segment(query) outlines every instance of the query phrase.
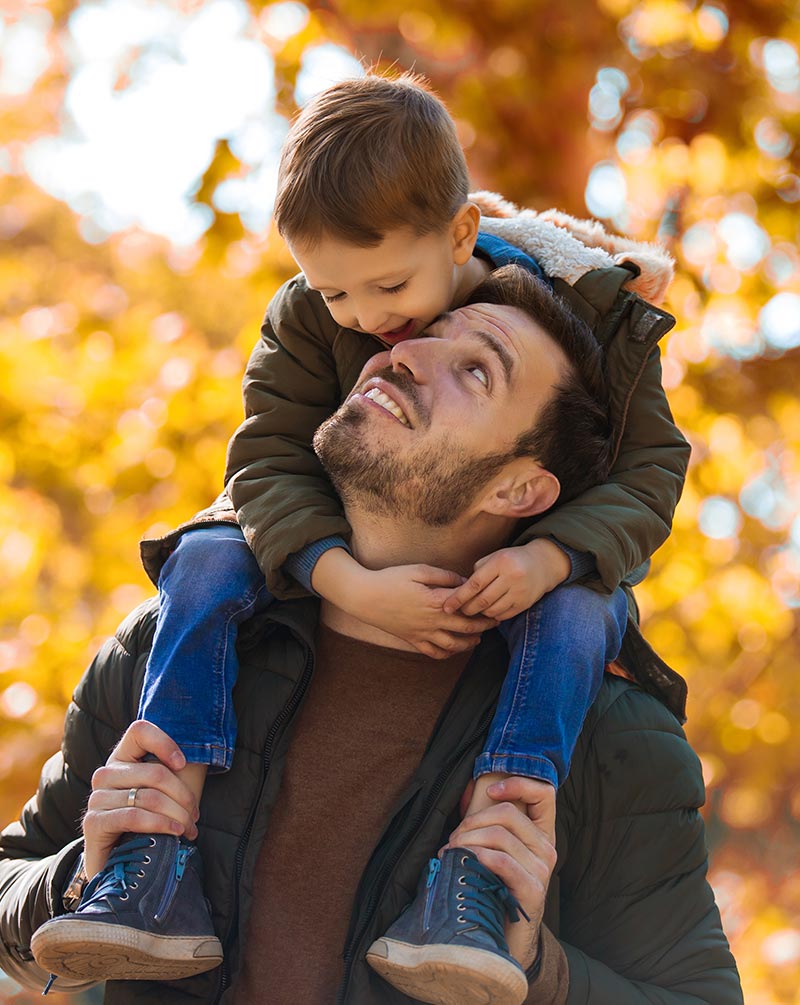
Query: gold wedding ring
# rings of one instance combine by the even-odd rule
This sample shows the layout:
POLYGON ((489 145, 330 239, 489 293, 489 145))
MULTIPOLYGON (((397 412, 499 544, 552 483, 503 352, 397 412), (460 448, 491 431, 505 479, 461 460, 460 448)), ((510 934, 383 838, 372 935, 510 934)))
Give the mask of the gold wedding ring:
POLYGON ((131 788, 128 793, 127 802, 127 807, 134 807, 138 790, 137 788, 131 788))

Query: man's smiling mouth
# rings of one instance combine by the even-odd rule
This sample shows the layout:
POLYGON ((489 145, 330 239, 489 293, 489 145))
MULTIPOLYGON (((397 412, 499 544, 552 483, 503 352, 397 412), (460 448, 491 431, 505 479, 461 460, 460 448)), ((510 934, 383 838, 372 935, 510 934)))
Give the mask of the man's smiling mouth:
POLYGON ((364 397, 368 398, 386 410, 407 427, 411 429, 411 425, 407 417, 399 405, 387 394, 376 386, 365 393, 364 397))

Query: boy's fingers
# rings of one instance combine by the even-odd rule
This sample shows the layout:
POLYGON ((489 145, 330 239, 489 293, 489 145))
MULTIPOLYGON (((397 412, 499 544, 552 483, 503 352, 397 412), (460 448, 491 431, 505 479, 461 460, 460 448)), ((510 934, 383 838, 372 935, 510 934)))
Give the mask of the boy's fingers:
POLYGON ((484 611, 484 615, 498 622, 510 619, 520 613, 525 608, 519 608, 514 603, 508 604, 505 598, 500 598, 502 599, 484 611))
POLYGON ((480 638, 477 636, 466 635, 445 631, 438 631, 431 634, 430 642, 440 650, 444 652, 445 656, 449 656, 472 649, 479 644, 480 638))
POLYGON ((175 770, 179 770, 185 766, 185 758, 179 747, 163 730, 151 723, 144 720, 137 720, 129 726, 110 756, 108 761, 139 761, 148 754, 153 754, 163 763, 168 765, 175 770))
POLYGON ((473 615, 482 614, 486 612, 505 597, 507 593, 507 589, 500 579, 495 579, 462 607, 462 613, 468 615, 473 615))
POLYGON ((445 602, 444 609, 446 613, 453 613, 457 611, 475 597, 491 583, 494 577, 474 573, 467 581, 452 593, 449 599, 445 602))
MULTIPOLYGON (((470 635, 479 634, 497 626, 497 622, 495 619, 482 616, 467 616, 462 613, 448 614, 443 611, 435 617, 435 624, 438 629, 453 633, 470 635)), ((442 597, 442 602, 447 595, 447 591, 441 591, 442 597)))
POLYGON ((416 570, 415 577, 417 581, 431 587, 439 587, 458 588, 465 582, 464 577, 452 571, 424 565, 419 565, 416 570))

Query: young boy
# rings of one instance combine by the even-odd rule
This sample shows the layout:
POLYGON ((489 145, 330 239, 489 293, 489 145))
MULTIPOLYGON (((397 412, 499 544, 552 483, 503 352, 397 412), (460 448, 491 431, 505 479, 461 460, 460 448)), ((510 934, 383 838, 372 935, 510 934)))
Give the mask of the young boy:
MULTIPOLYGON (((589 247, 543 217, 482 198, 488 217, 468 194, 466 165, 451 120, 441 103, 415 78, 386 79, 372 75, 333 86, 310 103, 294 124, 284 147, 275 212, 277 224, 303 272, 283 286, 271 303, 244 382, 246 419, 230 443, 226 484, 241 530, 219 509, 145 550, 146 564, 159 583, 161 607, 138 716, 154 721, 179 743, 188 761, 181 774, 199 802, 207 770, 224 771, 231 765, 236 727, 230 695, 237 673, 236 627, 271 601, 313 591, 426 654, 438 657, 475 645, 481 631, 500 621, 512 659, 484 753, 475 764, 476 783, 467 814, 490 804, 489 785, 511 775, 540 779, 542 796, 531 815, 553 815, 555 788, 565 778, 574 744, 607 663, 616 658, 628 611, 619 583, 664 541, 680 493, 688 452, 665 403, 656 352, 635 371, 618 356, 610 375, 626 423, 607 482, 611 458, 599 458, 597 472, 564 473, 573 495, 522 533, 514 546, 481 560, 467 583, 448 570, 419 566, 372 570, 361 567, 347 549, 348 525, 310 445, 315 430, 349 392, 365 361, 376 352, 421 334, 434 318, 460 303, 491 269, 510 262, 569 281, 615 261, 600 247, 589 247), (573 584, 586 574, 598 577, 606 592, 573 584)), ((36 932, 32 947, 38 962, 57 973, 100 979, 175 978, 215 967, 222 955, 198 888, 193 827, 178 844, 159 835, 134 835, 83 867, 70 886, 77 894, 88 877, 77 912, 53 919, 36 932)), ((522 1002, 528 981, 505 945, 503 892, 480 876, 469 880, 474 933, 461 957, 440 929, 434 946, 423 935, 390 932, 371 949, 370 962, 408 993, 422 995, 431 959, 446 990, 430 1001, 468 1000, 473 961, 497 976, 492 1002, 522 1002), (400 941, 411 957, 395 958, 400 941)), ((436 897, 453 933, 459 930, 459 872, 448 865, 457 849, 447 849, 420 892, 423 901, 436 897)), ((639 257, 647 279, 664 288, 669 272, 650 248, 639 257)), ((590 245, 612 240, 601 231, 583 228, 590 245)), ((139 792, 134 781, 126 799, 135 814, 139 792)))

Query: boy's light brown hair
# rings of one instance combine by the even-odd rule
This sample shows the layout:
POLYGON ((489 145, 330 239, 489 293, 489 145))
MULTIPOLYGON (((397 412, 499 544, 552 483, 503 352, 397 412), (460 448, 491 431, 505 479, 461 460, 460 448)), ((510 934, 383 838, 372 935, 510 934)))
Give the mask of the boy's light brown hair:
POLYGON ((469 186, 466 162, 452 120, 444 106, 419 76, 407 73, 392 79, 369 72, 365 77, 338 82, 318 95, 307 105, 293 123, 282 150, 274 215, 279 232, 286 240, 313 244, 325 236, 366 248, 380 243, 389 231, 407 226, 418 236, 443 230, 467 198, 469 186))

